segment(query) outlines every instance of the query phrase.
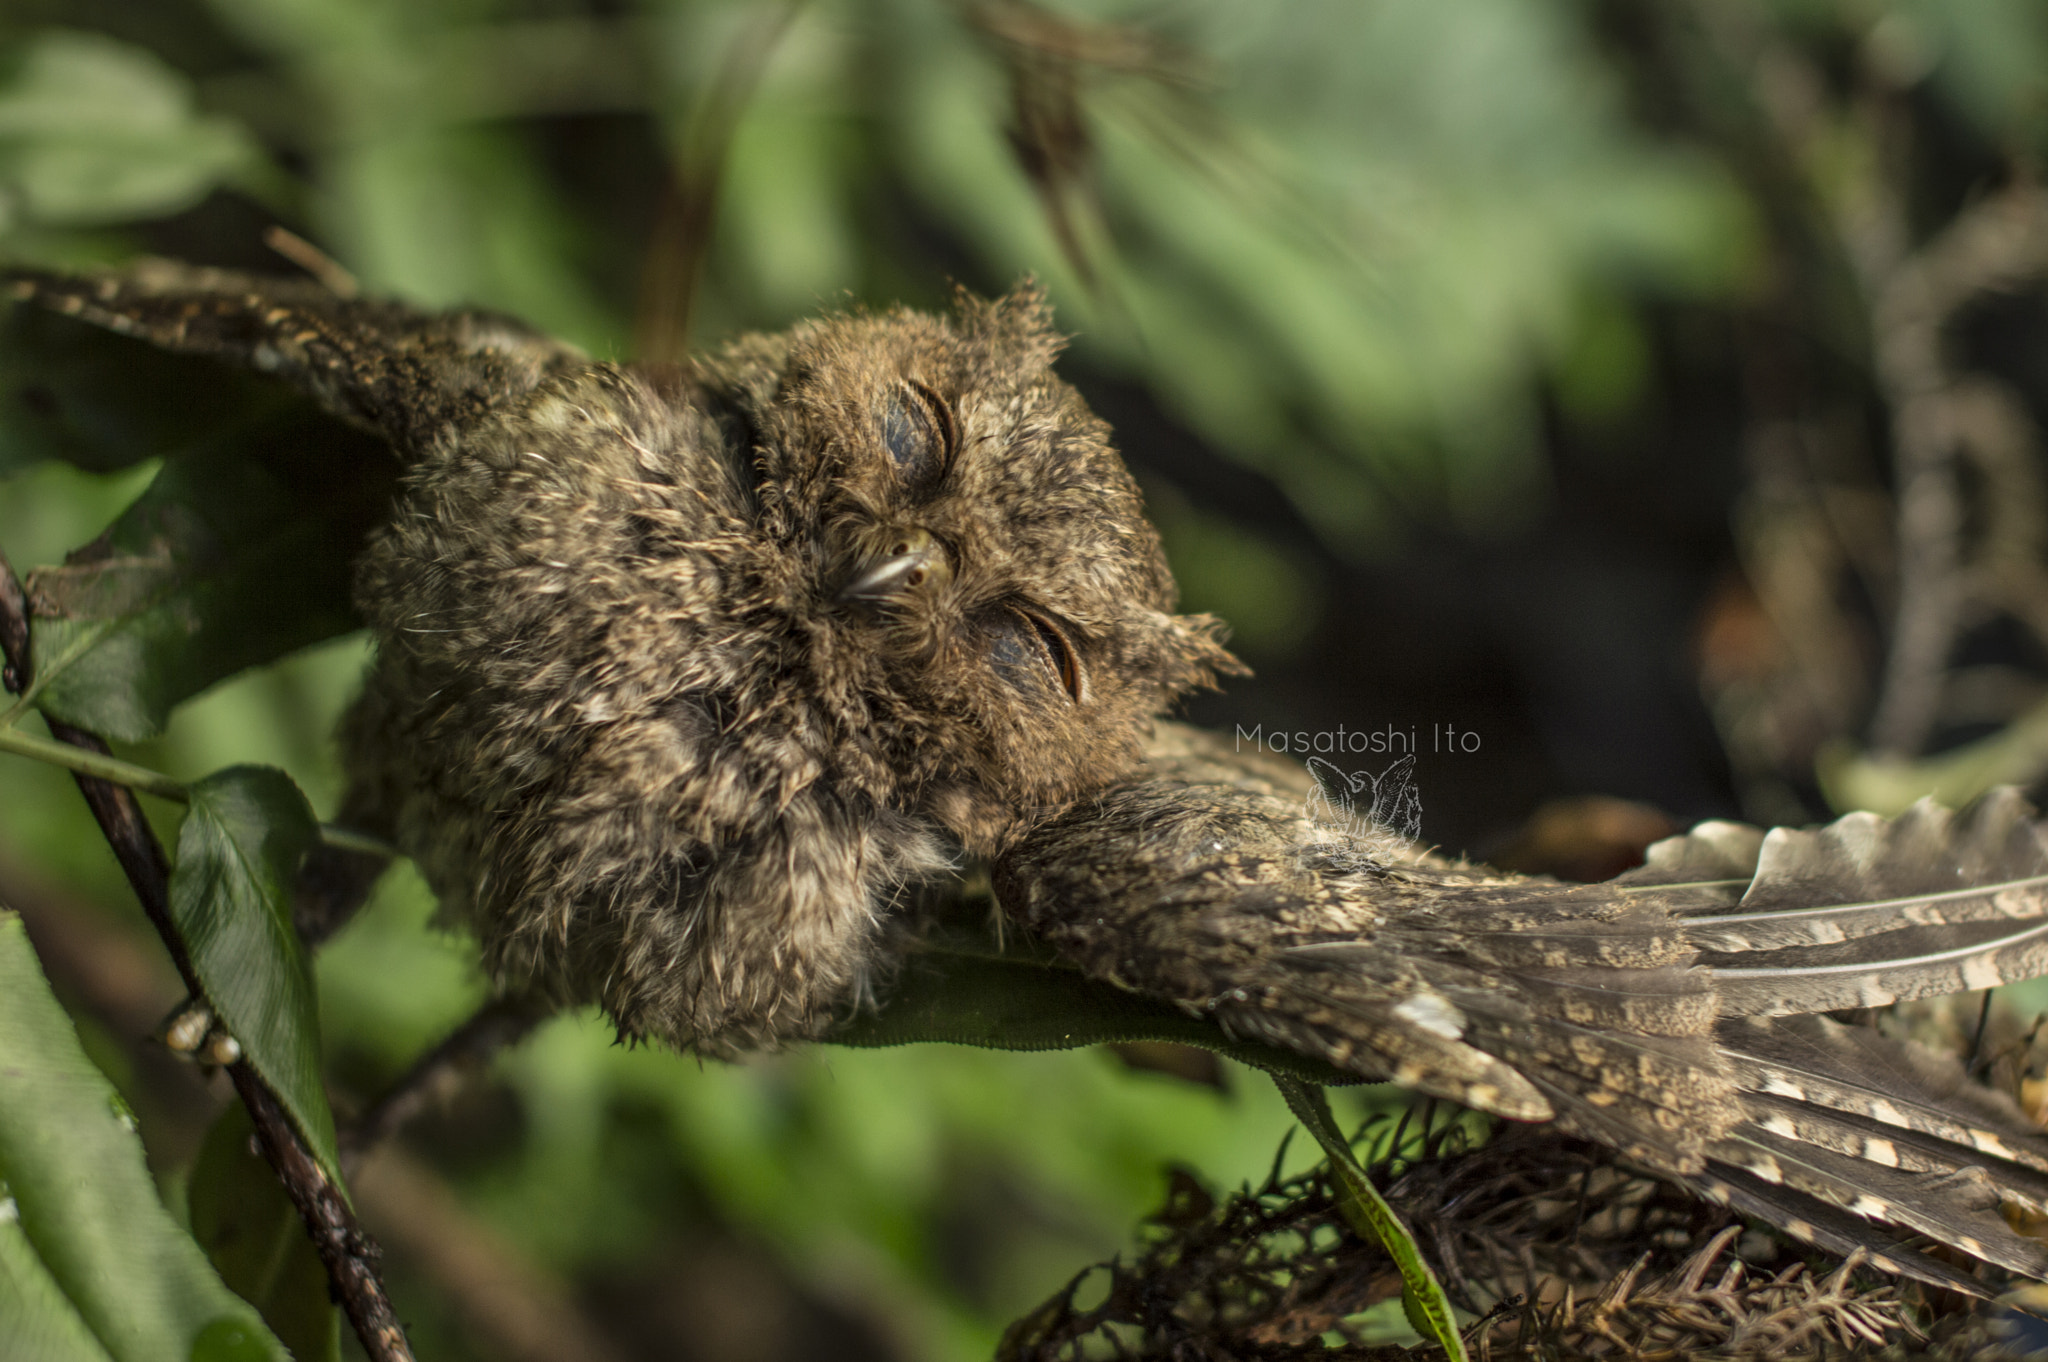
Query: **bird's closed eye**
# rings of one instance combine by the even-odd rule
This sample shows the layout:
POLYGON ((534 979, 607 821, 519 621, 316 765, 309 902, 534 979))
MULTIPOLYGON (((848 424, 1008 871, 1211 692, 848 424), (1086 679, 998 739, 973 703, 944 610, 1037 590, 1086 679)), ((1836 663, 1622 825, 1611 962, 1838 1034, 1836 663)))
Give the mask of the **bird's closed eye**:
POLYGON ((1078 652, 1064 632, 1054 621, 1032 610, 1011 606, 1005 607, 993 633, 990 655, 998 671, 1020 687, 1052 681, 1077 704, 1085 698, 1086 684, 1078 652))
POLYGON ((916 493, 928 490, 940 480, 951 463, 957 444, 957 427, 950 406, 929 387, 915 380, 908 380, 890 393, 884 406, 882 426, 883 441, 902 486, 916 493))

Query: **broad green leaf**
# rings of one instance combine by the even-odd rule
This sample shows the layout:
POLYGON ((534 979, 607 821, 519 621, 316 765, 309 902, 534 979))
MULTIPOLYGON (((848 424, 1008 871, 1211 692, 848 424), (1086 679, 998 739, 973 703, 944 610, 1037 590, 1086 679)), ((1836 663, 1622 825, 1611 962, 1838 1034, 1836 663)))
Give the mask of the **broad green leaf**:
POLYGON ((201 449, 168 462, 148 490, 98 540, 71 555, 65 566, 31 573, 29 587, 39 614, 32 627, 38 702, 50 715, 110 738, 134 741, 159 733, 175 705, 230 674, 356 627, 350 596, 350 564, 370 526, 384 511, 397 466, 383 445, 301 405, 217 437, 201 449))
POLYGON ((61 460, 95 472, 113 471, 156 456, 174 453, 278 400, 277 386, 201 357, 180 355, 23 303, 0 312, 0 477, 47 458, 61 460))
POLYGON ((178 212, 196 203, 217 185, 256 164, 256 145, 235 122, 198 112, 189 80, 148 51, 93 33, 48 29, 0 53, 0 230, 13 219, 49 225, 102 223, 178 212))
POLYGON ((297 865, 319 835, 311 809, 290 777, 275 768, 240 766, 217 772, 192 785, 170 887, 172 914, 212 1008, 285 1108, 332 1181, 341 1186, 333 1120, 322 1081, 315 992, 310 963, 291 921, 291 886, 297 865))
POLYGON ((252 1146, 253 1126, 246 1108, 237 1102, 225 1110, 208 1135, 189 1179, 187 1194, 191 1231, 229 1287, 260 1311, 266 1323, 289 1348, 296 1362, 336 1362, 340 1348, 339 1315, 329 1296, 329 1280, 303 1222, 268 1162, 252 1146))
POLYGON ((1054 1050, 1130 1041, 1160 1041, 1204 1047, 1267 1071, 1294 1075, 1320 1084, 1355 1084, 1362 1080, 1304 1056, 1229 1037, 1216 1023, 1085 977, 1076 971, 1019 955, 935 950, 915 958, 891 987, 880 1009, 862 1012, 824 1038, 832 1043, 862 1048, 934 1042, 1017 1051, 1054 1050))
POLYGON ((125 1103, 84 1054, 75 1031, 47 986, 18 916, 0 909, 0 1357, 72 1362, 239 1362, 242 1358, 284 1362, 286 1353, 249 1307, 223 1285, 196 1244, 177 1226, 159 1200, 125 1103))
POLYGON ((1403 1278, 1402 1304, 1412 1326, 1442 1347, 1450 1362, 1464 1362, 1467 1356, 1451 1305, 1411 1235, 1379 1193, 1337 1127, 1319 1086, 1276 1072, 1272 1077, 1292 1110, 1324 1150, 1340 1189, 1340 1209, 1356 1233, 1377 1240, 1393 1259, 1403 1278))

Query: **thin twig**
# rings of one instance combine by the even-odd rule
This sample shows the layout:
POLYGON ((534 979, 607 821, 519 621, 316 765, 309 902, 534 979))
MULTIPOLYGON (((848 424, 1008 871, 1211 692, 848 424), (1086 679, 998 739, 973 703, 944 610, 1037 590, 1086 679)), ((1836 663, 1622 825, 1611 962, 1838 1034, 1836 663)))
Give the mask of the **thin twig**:
POLYGON ((417 1117, 429 1104, 447 1094, 460 1079, 479 1068, 500 1049, 521 1039, 551 1013, 545 1003, 528 995, 512 995, 491 1000, 431 1050, 421 1056, 407 1072, 341 1136, 343 1164, 351 1168, 363 1155, 417 1117))
POLYGON ((360 294, 359 283, 353 274, 311 242, 278 224, 274 224, 265 229, 262 240, 267 247, 302 269, 337 298, 354 299, 360 294))
POLYGON ((68 740, 50 741, 16 729, 0 728, 0 750, 68 769, 75 775, 88 776, 176 802, 186 802, 190 796, 185 784, 160 772, 112 757, 102 746, 82 747, 68 740))
POLYGON ((430 1167, 396 1146, 376 1152, 351 1179, 359 1206, 393 1250, 416 1263, 463 1325, 477 1351, 500 1362, 622 1362, 623 1354, 592 1315, 578 1304, 574 1288, 465 1206, 447 1182, 430 1167))
MULTIPOLYGON (((412 1354, 378 1275, 376 1246, 360 1228, 345 1200, 319 1167, 276 1100, 245 1059, 227 1067, 234 1086, 249 1111, 259 1143, 297 1209, 328 1272, 331 1287, 372 1362, 411 1362, 412 1354)), ((76 770, 73 776, 190 994, 203 997, 204 990, 171 915, 169 858, 145 819, 134 790, 76 770)), ((29 635, 22 593, 11 566, 0 555, 0 643, 5 645, 6 678, 14 691, 24 690, 31 682, 31 656, 23 645, 29 635)), ((56 741, 105 756, 107 746, 95 735, 51 719, 47 725, 56 741)))
MULTIPOLYGON (((0 750, 68 769, 76 776, 88 776, 178 803, 189 802, 190 788, 183 782, 155 770, 111 756, 104 744, 84 745, 69 739, 50 741, 0 725, 0 750)), ((360 832, 324 823, 318 829, 322 843, 330 847, 391 860, 400 854, 390 843, 360 832)), ((76 736, 82 730, 66 729, 76 736)), ((59 725, 51 721, 53 734, 59 725)))

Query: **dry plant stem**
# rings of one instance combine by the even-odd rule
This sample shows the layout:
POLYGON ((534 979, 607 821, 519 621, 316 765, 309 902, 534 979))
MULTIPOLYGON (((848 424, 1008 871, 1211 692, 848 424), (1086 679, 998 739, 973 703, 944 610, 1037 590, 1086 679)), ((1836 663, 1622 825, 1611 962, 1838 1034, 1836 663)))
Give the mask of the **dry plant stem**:
POLYGON ((786 0, 777 7, 761 9, 741 31, 716 73, 708 95, 693 116, 676 157, 643 266, 641 315, 636 321, 636 351, 643 363, 678 364, 685 360, 701 265, 709 246, 726 159, 735 130, 768 63, 806 0, 786 0))
MULTIPOLYGON (((245 1060, 227 1067, 237 1093, 249 1110, 259 1143, 305 1223, 329 1276, 330 1284, 372 1362, 411 1362, 412 1354, 376 1270, 376 1247, 362 1231, 338 1189, 325 1177, 272 1094, 245 1060)), ((204 992, 172 917, 169 895, 170 863, 131 789, 74 771, 74 779, 190 994, 202 997, 204 992)), ((24 690, 31 680, 23 595, 10 565, 0 557, 0 642, 6 645, 5 663, 12 688, 24 690)), ((106 744, 96 736, 51 719, 49 730, 58 741, 106 755, 106 744)))
POLYGON ((1944 328, 1965 304, 1984 293, 2014 287, 2048 269, 2048 196, 2024 186, 1985 200, 1966 211, 1933 242, 1889 273, 1873 310, 1880 377, 1893 408, 1899 492, 1900 602, 1883 695, 1872 728, 1873 748, 1882 753, 1907 756, 1919 750, 1934 723, 1954 642, 1972 592, 1960 549, 1964 515, 1957 465, 1971 452, 1972 432, 1962 409, 1967 397, 1944 352, 1944 328))
POLYGON ((245 1060, 228 1067, 234 1086, 250 1112, 261 1150, 278 1175, 305 1223, 333 1290, 371 1362, 412 1362, 413 1355, 378 1274, 379 1249, 355 1219, 354 1213, 318 1167, 274 1097, 245 1060))
POLYGON ((434 1048, 422 1056, 342 1137, 342 1158, 349 1167, 422 1113, 431 1103, 448 1093, 460 1079, 484 1065, 499 1049, 518 1042, 549 1014, 544 1002, 521 994, 489 1001, 434 1048))

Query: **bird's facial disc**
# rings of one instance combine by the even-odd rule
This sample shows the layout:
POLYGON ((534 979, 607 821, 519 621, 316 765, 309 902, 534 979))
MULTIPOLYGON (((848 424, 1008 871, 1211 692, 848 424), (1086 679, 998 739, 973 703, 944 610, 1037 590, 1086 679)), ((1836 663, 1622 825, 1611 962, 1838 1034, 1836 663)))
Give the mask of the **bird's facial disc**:
POLYGON ((909 313, 824 319, 795 331, 771 358, 775 381, 754 388, 759 524, 805 566, 801 585, 787 594, 831 681, 824 694, 846 697, 852 743, 888 749, 877 761, 897 774, 903 791, 972 847, 986 850, 1021 812, 1058 802, 1128 769, 1149 716, 1232 664, 1210 619, 1174 615, 1174 587, 1156 536, 1107 428, 1051 369, 1059 344, 1042 297, 1028 288, 990 304, 964 298, 950 320, 909 313))

